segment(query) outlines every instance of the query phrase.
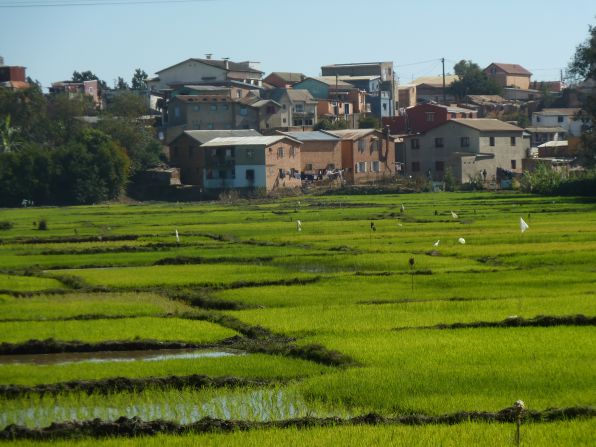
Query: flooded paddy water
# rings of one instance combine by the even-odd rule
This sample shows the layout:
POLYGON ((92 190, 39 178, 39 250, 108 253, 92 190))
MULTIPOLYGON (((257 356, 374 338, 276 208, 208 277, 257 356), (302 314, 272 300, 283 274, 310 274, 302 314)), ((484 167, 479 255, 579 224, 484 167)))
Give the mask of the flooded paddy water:
POLYGON ((107 351, 99 352, 63 353, 40 354, 6 355, 0 356, 0 365, 15 364, 56 365, 61 364, 84 363, 101 363, 120 362, 151 361, 179 360, 205 358, 213 358, 242 355, 246 355, 244 351, 224 350, 171 349, 164 349, 162 350, 107 351))

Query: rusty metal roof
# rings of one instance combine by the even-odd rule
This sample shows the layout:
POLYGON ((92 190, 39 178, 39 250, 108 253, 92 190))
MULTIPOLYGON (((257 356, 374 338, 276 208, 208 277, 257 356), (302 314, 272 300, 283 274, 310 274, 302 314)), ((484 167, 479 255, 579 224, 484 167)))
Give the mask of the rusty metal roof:
POLYGON ((446 123, 452 122, 464 125, 475 129, 481 131, 518 131, 522 133, 523 129, 519 127, 505 122, 497 119, 477 118, 461 118, 457 119, 451 119, 446 123))
POLYGON ((279 142, 283 140, 290 140, 295 143, 302 144, 301 142, 285 135, 278 135, 276 136, 257 136, 235 137, 222 137, 216 138, 202 145, 202 147, 212 147, 235 146, 268 146, 279 142))

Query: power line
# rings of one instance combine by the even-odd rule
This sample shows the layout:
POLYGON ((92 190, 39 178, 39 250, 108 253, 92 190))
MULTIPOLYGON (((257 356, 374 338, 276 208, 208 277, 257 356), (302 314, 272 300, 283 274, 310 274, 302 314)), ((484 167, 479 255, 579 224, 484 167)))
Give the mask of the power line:
POLYGON ((60 0, 55 0, 51 3, 27 2, 16 3, 14 0, 7 4, 0 4, 0 8, 30 8, 41 7, 45 8, 52 7, 90 6, 112 6, 127 5, 150 4, 165 4, 210 2, 216 0, 134 0, 130 1, 118 0, 110 0, 103 2, 96 0, 90 0, 86 2, 85 0, 65 1, 59 3, 60 0))
POLYGON ((441 58, 437 58, 433 59, 424 61, 406 64, 400 64, 395 66, 396 68, 407 67, 407 66, 420 65, 441 60, 441 58))

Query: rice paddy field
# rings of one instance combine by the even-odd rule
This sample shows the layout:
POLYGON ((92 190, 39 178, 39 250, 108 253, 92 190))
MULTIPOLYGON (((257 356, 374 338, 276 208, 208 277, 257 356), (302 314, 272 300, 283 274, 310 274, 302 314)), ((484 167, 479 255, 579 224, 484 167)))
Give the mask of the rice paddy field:
POLYGON ((0 437, 10 445, 185 445, 499 445, 516 445, 516 423, 510 417, 480 418, 476 415, 501 414, 522 399, 521 445, 596 445, 596 200, 485 192, 291 197, 274 200, 172 204, 107 205, 0 210, 0 220, 13 224, 0 231, 0 437), (160 430, 83 431, 91 423, 160 423, 160 430), (47 222, 47 230, 37 230, 40 220, 47 222), (561 409, 563 417, 545 416, 561 409), (530 227, 521 232, 520 218, 530 227))

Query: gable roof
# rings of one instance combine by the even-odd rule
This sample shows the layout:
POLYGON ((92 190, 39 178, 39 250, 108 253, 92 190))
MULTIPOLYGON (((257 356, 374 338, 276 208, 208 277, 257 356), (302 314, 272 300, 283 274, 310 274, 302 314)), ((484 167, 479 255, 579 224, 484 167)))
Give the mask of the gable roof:
POLYGON ((507 74, 514 75, 521 75, 530 76, 533 74, 519 64, 492 63, 484 69, 485 73, 490 67, 494 66, 498 68, 507 74))
POLYGON ((308 77, 303 81, 310 80, 314 80, 327 85, 331 87, 336 87, 334 86, 345 88, 354 88, 354 86, 347 82, 339 80, 339 77, 333 76, 321 76, 317 77, 308 77))
MULTIPOLYGON (((423 85, 427 85, 433 87, 442 87, 443 83, 443 76, 427 76, 421 77, 416 79, 409 84, 417 86, 423 85)), ((456 75, 445 75, 445 85, 449 86, 455 81, 460 78, 456 75)))
POLYGON ((267 76, 267 78, 270 76, 276 76, 285 82, 290 83, 300 82, 306 78, 305 74, 300 73, 288 72, 272 72, 271 74, 267 76))
POLYGON ((192 61, 201 63, 219 68, 226 71, 236 71, 249 72, 257 74, 263 74, 263 72, 249 67, 247 63, 238 63, 230 61, 222 60, 208 59, 194 58, 190 58, 183 61, 163 69, 156 72, 158 74, 166 71, 185 63, 192 61))
POLYGON ((307 131, 287 132, 283 132, 279 131, 280 134, 288 136, 302 142, 309 141, 338 141, 339 137, 328 132, 316 131, 307 131))
POLYGON ((446 122, 446 124, 451 122, 462 125, 481 131, 516 131, 523 132, 523 129, 519 127, 497 119, 479 118, 459 118, 457 119, 452 119, 446 122))
POLYGON ((297 89, 299 90, 288 89, 287 92, 289 97, 292 102, 297 101, 313 102, 317 102, 309 91, 305 89, 297 89))
POLYGON ((379 132, 374 129, 343 129, 341 130, 326 130, 325 132, 330 133, 328 134, 334 135, 342 139, 357 140, 372 133, 379 132))
POLYGON ((276 143, 282 140, 290 140, 301 145, 301 142, 285 135, 267 136, 258 135, 260 136, 219 137, 211 140, 203 145, 202 147, 211 147, 234 146, 268 146, 276 143))
POLYGON ((184 135, 188 136, 202 145, 216 138, 225 137, 244 137, 261 136, 261 134, 255 130, 251 129, 245 130, 185 130, 182 134, 172 141, 172 143, 177 139, 184 135))
POLYGON ((568 116, 572 116, 578 113, 582 108, 546 108, 538 112, 534 112, 534 115, 547 116, 556 116, 561 115, 568 116))

